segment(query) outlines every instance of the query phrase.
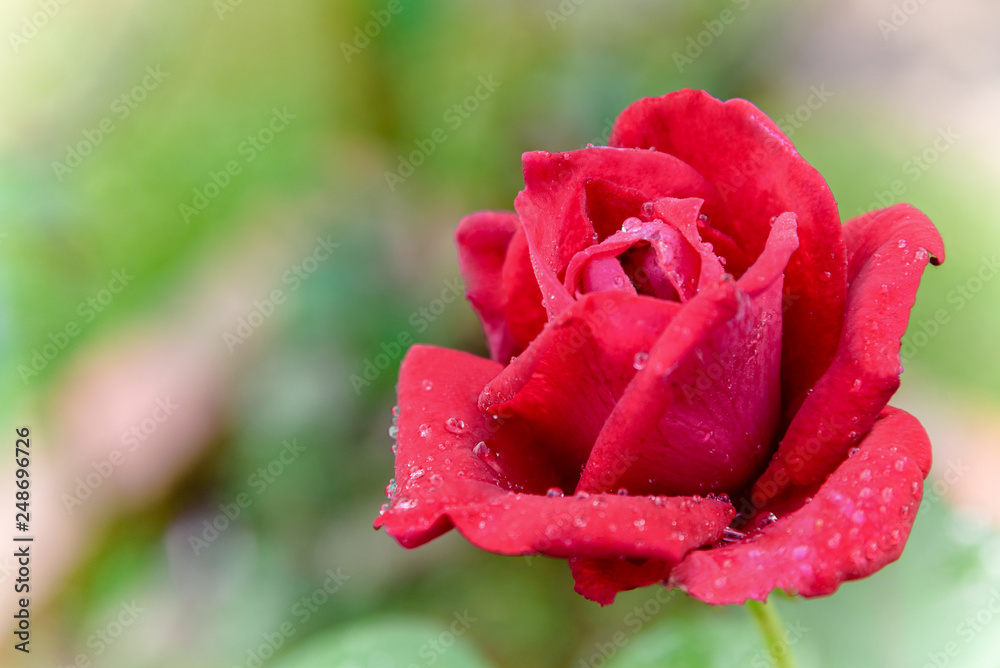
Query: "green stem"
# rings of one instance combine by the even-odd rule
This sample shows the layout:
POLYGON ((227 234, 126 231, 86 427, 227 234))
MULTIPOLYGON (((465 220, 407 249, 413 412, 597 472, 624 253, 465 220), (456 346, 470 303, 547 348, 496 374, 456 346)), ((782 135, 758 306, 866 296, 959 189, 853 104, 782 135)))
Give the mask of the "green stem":
POLYGON ((782 623, 774 604, 761 603, 754 600, 748 600, 746 606, 754 619, 761 633, 767 654, 777 668, 796 668, 796 663, 782 623))

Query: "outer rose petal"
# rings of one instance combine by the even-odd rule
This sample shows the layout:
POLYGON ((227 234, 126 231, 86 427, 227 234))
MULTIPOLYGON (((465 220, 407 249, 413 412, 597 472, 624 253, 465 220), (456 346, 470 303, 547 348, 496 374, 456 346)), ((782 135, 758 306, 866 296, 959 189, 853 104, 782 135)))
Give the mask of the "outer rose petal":
POLYGON ((639 561, 622 558, 606 559, 570 558, 569 563, 575 583, 575 591, 586 598, 604 605, 610 605, 614 600, 617 593, 665 581, 668 577, 673 564, 669 562, 651 560, 639 561))
POLYGON ((400 373, 396 471, 397 488, 388 509, 375 521, 376 528, 383 526, 405 547, 417 547, 454 526, 479 548, 503 554, 545 554, 564 557, 575 556, 609 558, 621 555, 675 562, 690 550, 718 540, 736 512, 729 503, 710 499, 651 497, 625 497, 614 495, 548 497, 545 492, 555 478, 542 460, 535 457, 528 432, 513 419, 496 420, 479 410, 475 402, 483 382, 498 370, 498 365, 463 352, 415 345, 404 360, 400 373))
POLYGON ((756 484, 752 499, 758 504, 779 493, 790 484, 808 485, 818 482, 837 466, 848 450, 869 428, 898 387, 900 370, 899 349, 923 270, 929 260, 936 263, 944 259, 943 243, 933 224, 919 211, 908 205, 901 204, 851 220, 844 228, 849 245, 851 285, 841 343, 833 362, 793 419, 769 468, 756 484))
POLYGON ((687 165, 671 156, 654 152, 603 147, 597 147, 564 153, 532 152, 523 155, 525 188, 515 200, 515 207, 524 225, 535 271, 550 318, 570 306, 572 299, 561 283, 561 276, 573 255, 594 243, 597 232, 588 217, 586 186, 588 180, 598 178, 645 193, 650 199, 662 197, 694 197, 704 200, 706 212, 721 217, 719 195, 707 181, 687 165))
POLYGON ((703 91, 683 90, 657 98, 645 98, 630 105, 618 118, 610 136, 612 146, 651 148, 673 155, 688 163, 717 188, 730 215, 730 221, 713 219, 709 222, 729 234, 754 257, 763 249, 768 233, 768 221, 787 210, 797 214, 800 246, 790 261, 784 283, 787 308, 784 317, 784 342, 782 361, 783 397, 787 415, 795 411, 804 395, 829 365, 836 349, 842 322, 846 288, 845 252, 837 206, 823 177, 796 152, 792 144, 777 126, 753 104, 737 98, 724 103, 703 91))
POLYGON ((481 320, 492 358, 501 361, 509 358, 518 347, 507 323, 507 296, 503 283, 502 276, 509 245, 520 225, 517 215, 512 212, 492 211, 481 211, 465 217, 460 223, 455 235, 461 271, 466 283, 466 296, 481 320))
POLYGON ((506 319, 515 346, 496 359, 505 365, 512 356, 520 354, 541 331, 546 323, 547 315, 542 303, 542 299, 532 266, 525 233, 523 228, 520 224, 508 247, 502 273, 503 286, 507 297, 506 306, 506 319))
POLYGON ((748 598, 764 601, 771 590, 778 588, 807 597, 833 594, 841 582, 866 577, 900 557, 922 497, 922 482, 930 469, 931 455, 929 439, 919 422, 907 413, 890 407, 884 411, 855 454, 843 462, 820 487, 811 501, 764 528, 756 539, 731 546, 690 553, 671 573, 671 583, 704 602, 715 604, 742 604, 748 598))

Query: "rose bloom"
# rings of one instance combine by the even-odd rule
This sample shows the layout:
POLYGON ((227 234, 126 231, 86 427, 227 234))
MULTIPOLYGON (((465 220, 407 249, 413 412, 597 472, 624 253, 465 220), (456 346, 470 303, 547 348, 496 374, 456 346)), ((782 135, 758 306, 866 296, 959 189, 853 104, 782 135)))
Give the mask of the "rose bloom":
POLYGON ((660 582, 714 605, 765 599, 775 587, 807 597, 832 594, 842 581, 866 577, 899 557, 910 533, 932 457, 928 437, 917 419, 886 404, 900 383, 900 344, 924 267, 944 260, 942 240, 930 220, 908 204, 897 205, 841 223, 834 199, 822 176, 801 157, 774 122, 746 100, 719 101, 702 91, 685 90, 632 103, 616 121, 607 147, 523 155, 524 189, 515 200, 515 212, 477 212, 461 221, 456 236, 468 298, 482 321, 492 359, 432 346, 413 345, 401 365, 398 388, 395 477, 376 525, 411 549, 455 528, 481 549, 507 555, 539 554, 567 559, 580 595, 609 604, 617 592, 660 582))

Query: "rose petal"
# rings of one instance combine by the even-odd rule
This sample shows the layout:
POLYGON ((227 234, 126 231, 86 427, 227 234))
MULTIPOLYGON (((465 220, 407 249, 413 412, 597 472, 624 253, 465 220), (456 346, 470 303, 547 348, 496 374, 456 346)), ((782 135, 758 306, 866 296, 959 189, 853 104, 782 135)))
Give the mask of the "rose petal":
POLYGON ((810 502, 762 529, 758 538, 731 546, 691 553, 672 571, 671 582, 696 598, 711 604, 742 604, 749 598, 763 601, 775 587, 806 597, 832 594, 841 582, 866 577, 897 559, 902 552, 922 497, 922 482, 930 468, 930 445, 925 431, 916 419, 901 410, 887 407, 853 456, 845 460, 820 487, 810 502))
POLYGON ((515 344, 504 356, 497 358, 500 362, 506 364, 512 356, 519 355, 542 330, 547 320, 546 311, 542 304, 542 298, 532 266, 525 233, 520 224, 509 245, 502 273, 503 288, 506 294, 506 317, 511 336, 515 344))
POLYGON ((493 211, 482 211, 467 216, 461 221, 455 234, 460 268, 466 284, 466 296, 481 321, 493 360, 504 360, 513 355, 518 346, 507 323, 507 294, 504 288, 502 276, 509 245, 520 225, 517 215, 511 212, 493 211))
POLYGON ((551 497, 543 495, 498 492, 495 497, 484 503, 471 504, 448 512, 454 525, 470 542, 487 551, 508 555, 543 554, 556 557, 576 557, 606 559, 623 556, 638 559, 651 559, 676 563, 691 550, 718 540, 735 514, 731 505, 721 500, 704 498, 625 496, 610 494, 551 497))
POLYGON ((565 484, 573 485, 607 416, 635 372, 637 351, 648 351, 681 306, 676 303, 614 291, 586 294, 569 309, 554 319, 522 354, 486 385, 480 400, 481 409, 513 415, 530 425, 536 441, 549 452, 567 477, 565 484))
POLYGON ((899 350, 924 267, 932 257, 943 261, 944 251, 940 237, 933 225, 922 213, 908 205, 898 205, 852 220, 845 227, 845 235, 849 243, 851 285, 841 343, 833 362, 793 419, 771 464, 755 486, 752 498, 756 504, 774 496, 791 484, 808 485, 822 480, 845 456, 847 451, 869 429, 875 418, 898 388, 900 368, 899 350))
POLYGON ((667 579, 674 564, 669 562, 650 560, 639 561, 623 558, 606 559, 570 558, 569 563, 575 583, 575 591, 586 598, 602 605, 612 604, 618 593, 662 582, 667 579))
POLYGON ((500 490, 530 490, 542 493, 561 480, 546 460, 535 451, 528 431, 524 425, 505 416, 493 417, 480 410, 477 401, 481 387, 502 369, 499 364, 467 353, 417 344, 411 347, 401 365, 398 387, 399 414, 397 420, 395 475, 396 488, 386 512, 376 520, 376 527, 383 526, 406 547, 416 547, 447 531, 451 525, 442 515, 447 508, 492 498, 500 490))
POLYGON ((787 415, 794 413, 805 393, 827 368, 837 347, 846 293, 845 251, 836 204, 823 177, 796 152, 792 144, 769 118, 749 102, 737 98, 724 103, 702 91, 683 90, 660 97, 640 99, 624 110, 615 123, 609 142, 614 146, 654 149, 675 156, 689 164, 717 188, 731 217, 727 220, 712 218, 711 224, 731 236, 754 257, 764 248, 768 233, 768 223, 773 217, 790 210, 797 215, 800 244, 785 273, 786 304, 782 366, 783 397, 787 415))
POLYGON ((600 178, 591 178, 584 181, 585 213, 598 237, 599 242, 621 229, 622 223, 630 217, 641 217, 642 205, 651 197, 640 191, 600 178))
POLYGON ((696 197, 705 201, 706 210, 721 216, 718 195, 706 181, 691 168, 675 158, 656 152, 599 147, 564 153, 535 152, 523 154, 525 188, 515 200, 515 207, 524 225, 536 275, 550 317, 568 308, 572 301, 571 296, 561 284, 559 278, 574 255, 594 243, 597 234, 587 215, 586 181, 601 178, 646 194, 650 197, 696 197))
POLYGON ((787 214, 776 221, 767 249, 738 283, 725 282, 703 289, 679 311, 652 349, 647 365, 630 383, 601 430, 576 489, 591 492, 606 491, 622 485, 634 493, 688 493, 733 492, 748 482, 766 459, 780 409, 779 385, 781 272, 796 246, 794 214, 787 214))
POLYGON ((416 547, 455 526, 477 547, 502 554, 539 554, 607 558, 625 555, 640 559, 652 558, 676 562, 689 550, 717 540, 736 513, 729 503, 708 499, 636 497, 609 495, 563 497, 546 493, 557 478, 534 450, 529 431, 513 417, 495 419, 479 410, 475 400, 484 380, 499 370, 498 364, 461 352, 418 345, 409 351, 400 371, 395 493, 387 510, 375 521, 406 547, 416 547))

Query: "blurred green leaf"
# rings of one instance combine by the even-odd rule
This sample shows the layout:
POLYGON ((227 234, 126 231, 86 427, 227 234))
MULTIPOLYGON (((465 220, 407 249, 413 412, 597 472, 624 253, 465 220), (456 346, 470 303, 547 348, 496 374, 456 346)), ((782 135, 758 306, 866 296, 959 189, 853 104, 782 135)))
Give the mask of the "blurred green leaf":
POLYGON ((274 668, 407 668, 411 666, 434 665, 440 668, 487 668, 492 665, 482 657, 471 642, 459 635, 467 629, 464 621, 457 618, 451 626, 420 621, 398 620, 380 620, 335 631, 316 638, 274 664, 274 668), (456 633, 453 629, 462 629, 456 633))

